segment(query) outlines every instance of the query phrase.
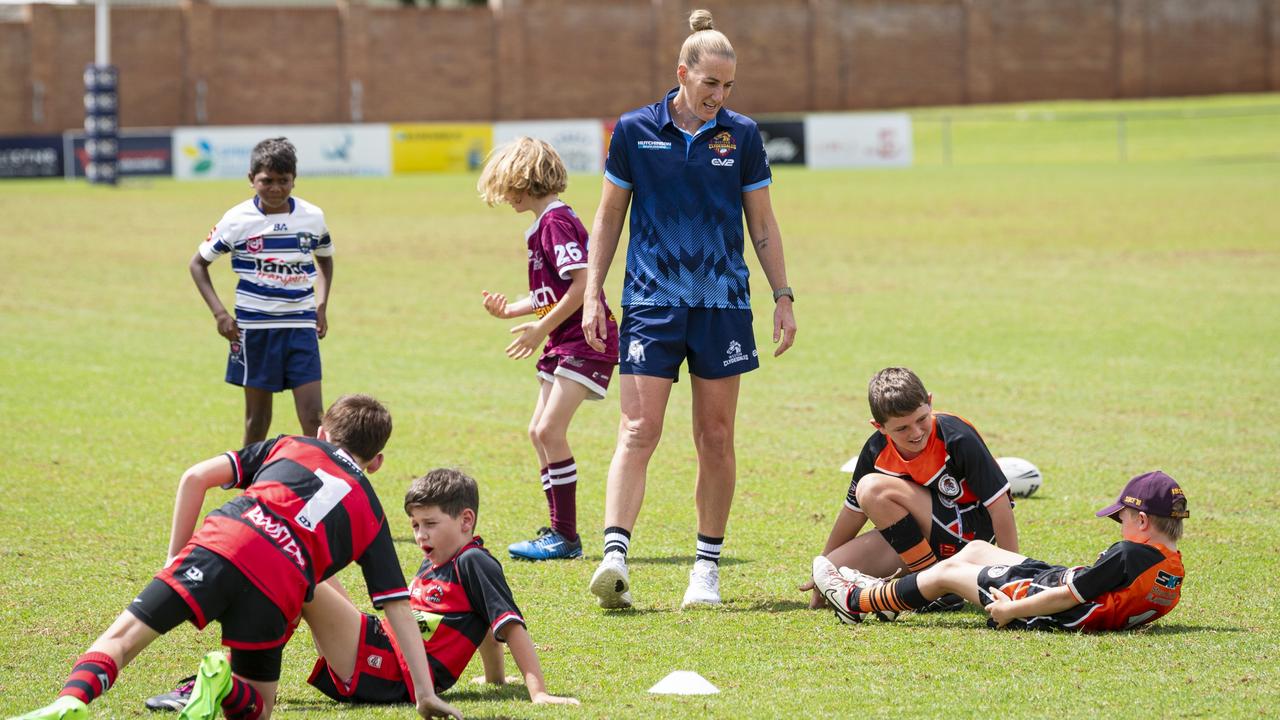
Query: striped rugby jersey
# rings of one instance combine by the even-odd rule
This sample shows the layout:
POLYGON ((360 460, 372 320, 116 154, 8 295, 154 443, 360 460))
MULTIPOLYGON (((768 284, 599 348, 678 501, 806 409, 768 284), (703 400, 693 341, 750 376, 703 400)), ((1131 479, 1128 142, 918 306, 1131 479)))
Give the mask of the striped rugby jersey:
POLYGON ((238 325, 243 328, 314 328, 316 323, 316 306, 313 287, 316 274, 314 256, 328 257, 334 253, 322 210, 300 198, 290 197, 290 212, 268 215, 262 213, 256 196, 228 210, 199 247, 200 256, 210 263, 222 255, 231 254, 232 268, 239 278, 236 290, 235 312, 238 325))

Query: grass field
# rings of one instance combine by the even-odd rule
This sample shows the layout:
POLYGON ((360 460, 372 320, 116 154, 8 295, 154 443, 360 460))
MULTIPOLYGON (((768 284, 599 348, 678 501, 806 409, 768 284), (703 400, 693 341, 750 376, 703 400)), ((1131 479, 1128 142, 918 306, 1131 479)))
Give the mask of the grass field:
MULTIPOLYGON (((446 695, 470 717, 1118 717, 1122 716, 1265 717, 1280 708, 1280 594, 1275 579, 1280 566, 1280 408, 1271 397, 1280 383, 1280 169, 1273 150, 1233 162, 1182 161, 1174 147, 1162 161, 927 165, 903 171, 817 172, 777 169, 773 196, 784 237, 800 332, 795 349, 744 379, 738 431, 739 486, 727 541, 720 611, 678 611, 694 544, 693 463, 687 383, 677 385, 633 545, 634 612, 603 613, 585 589, 599 555, 603 486, 617 419, 617 395, 582 409, 570 433, 581 472, 580 515, 589 556, 582 562, 504 565, 536 642, 551 691, 581 698, 580 709, 532 707, 521 687, 492 690, 463 683, 446 695), (1092 517, 1133 473, 1162 467, 1181 481, 1190 499, 1182 605, 1143 632, 1098 636, 991 632, 977 609, 845 628, 828 612, 810 612, 797 590, 842 501, 848 479, 836 470, 868 436, 865 382, 890 363, 916 368, 942 408, 973 420, 997 455, 1024 456, 1041 466, 1047 485, 1016 508, 1024 552, 1060 563, 1086 563, 1118 537, 1115 524, 1092 517), (723 692, 697 699, 650 696, 646 689, 677 668, 698 671, 723 692)), ((51 181, 0 184, 0 251, 6 270, 0 303, 0 714, 21 712, 53 699, 74 659, 162 563, 176 479, 189 464, 237 445, 242 398, 221 380, 226 351, 185 270, 195 246, 223 210, 248 195, 244 184, 154 182, 104 189, 51 181)), ((535 393, 530 364, 506 360, 507 327, 480 308, 481 288, 516 293, 524 286, 523 216, 483 206, 467 176, 350 180, 302 177, 296 193, 324 207, 338 248, 330 337, 323 342, 326 398, 361 390, 385 399, 397 420, 385 468, 372 477, 387 508, 396 509, 409 478, 435 465, 460 465, 482 481, 480 531, 497 554, 544 523, 544 507, 524 429, 535 393)), ((218 637, 183 627, 157 642, 94 707, 97 717, 142 717, 141 701, 190 671, 218 637)), ((281 717, 409 718, 411 709, 335 706, 304 684, 314 656, 304 628, 288 648, 278 710, 281 717)), ((577 176, 565 198, 590 220, 600 180, 577 176)), ((393 526, 406 570, 420 561, 398 511, 393 526)), ((768 296, 757 268, 757 336, 768 347, 768 296)), ((291 403, 282 397, 273 430, 296 432, 291 403)), ((228 302, 233 282, 223 261, 214 280, 228 302)), ((616 300, 622 260, 616 262, 606 290, 616 300)), ((359 598, 359 572, 341 575, 359 598)))

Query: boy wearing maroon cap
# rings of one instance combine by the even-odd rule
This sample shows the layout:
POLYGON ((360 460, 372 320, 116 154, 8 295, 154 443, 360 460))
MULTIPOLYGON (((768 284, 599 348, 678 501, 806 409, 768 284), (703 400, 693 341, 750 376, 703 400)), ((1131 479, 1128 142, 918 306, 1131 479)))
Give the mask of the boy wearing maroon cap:
POLYGON ((813 580, 844 622, 859 622, 865 613, 894 613, 918 609, 944 594, 953 592, 986 609, 991 627, 1096 631, 1133 629, 1169 613, 1179 602, 1184 570, 1176 543, 1182 534, 1182 520, 1189 516, 1185 495, 1176 481, 1160 470, 1132 477, 1115 502, 1095 514, 1119 521, 1123 539, 1104 551, 1093 565, 1071 567, 1052 565, 981 542, 968 543, 958 554, 922 572, 887 582, 849 570, 839 571, 822 555, 814 559, 813 580))

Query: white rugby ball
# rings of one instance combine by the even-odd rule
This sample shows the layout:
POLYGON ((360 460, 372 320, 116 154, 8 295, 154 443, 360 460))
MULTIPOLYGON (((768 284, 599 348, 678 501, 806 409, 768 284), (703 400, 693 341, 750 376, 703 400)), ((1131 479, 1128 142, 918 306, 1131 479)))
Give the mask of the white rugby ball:
POLYGON ((1032 463, 1024 459, 1016 457, 997 457, 997 462, 1010 484, 1011 488, 1011 494, 1015 497, 1029 497, 1041 487, 1043 479, 1041 471, 1032 463))

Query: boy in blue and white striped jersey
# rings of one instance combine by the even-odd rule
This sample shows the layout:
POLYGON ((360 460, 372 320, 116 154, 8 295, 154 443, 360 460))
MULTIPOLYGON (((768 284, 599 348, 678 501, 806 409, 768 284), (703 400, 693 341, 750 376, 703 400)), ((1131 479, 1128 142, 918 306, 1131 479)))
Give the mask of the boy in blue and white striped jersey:
POLYGON ((321 208, 291 195, 296 177, 296 149, 285 137, 267 139, 254 146, 248 178, 256 195, 228 210, 190 260, 189 269, 199 291, 214 316, 219 334, 231 342, 225 382, 244 387, 245 403, 244 445, 265 440, 271 422, 273 393, 291 388, 303 435, 315 436, 322 415, 321 366, 318 341, 327 334, 326 308, 333 277, 332 244, 321 208), (238 278, 234 318, 227 312, 212 284, 208 270, 209 263, 228 253, 238 278))

